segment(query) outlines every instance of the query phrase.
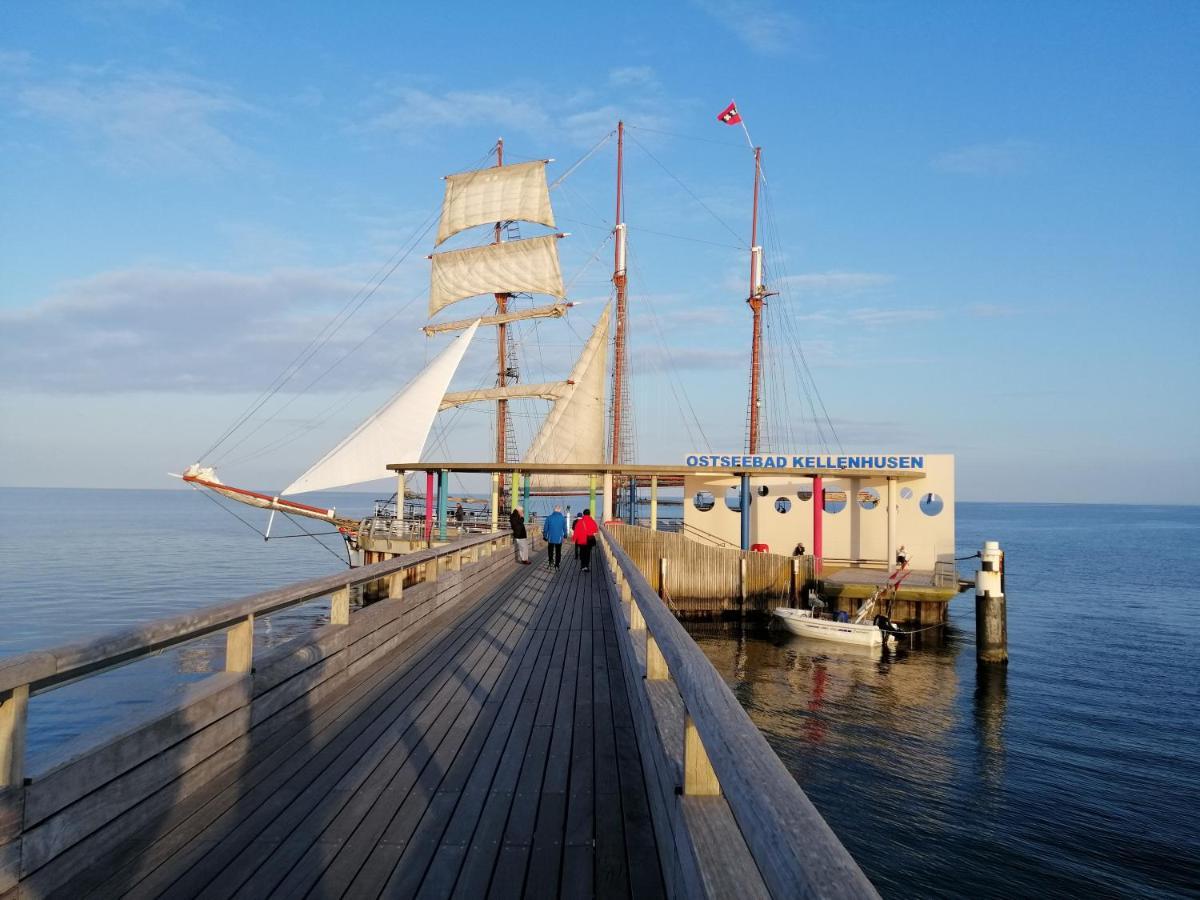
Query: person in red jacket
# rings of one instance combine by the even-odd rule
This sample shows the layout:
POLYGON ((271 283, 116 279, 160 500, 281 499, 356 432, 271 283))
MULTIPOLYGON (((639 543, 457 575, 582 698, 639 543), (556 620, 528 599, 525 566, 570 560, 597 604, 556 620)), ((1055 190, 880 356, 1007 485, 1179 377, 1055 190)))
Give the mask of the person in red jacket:
POLYGON ((590 511, 585 509, 576 521, 572 535, 572 539, 579 551, 582 572, 589 572, 591 551, 595 544, 598 527, 595 521, 590 515, 590 511))

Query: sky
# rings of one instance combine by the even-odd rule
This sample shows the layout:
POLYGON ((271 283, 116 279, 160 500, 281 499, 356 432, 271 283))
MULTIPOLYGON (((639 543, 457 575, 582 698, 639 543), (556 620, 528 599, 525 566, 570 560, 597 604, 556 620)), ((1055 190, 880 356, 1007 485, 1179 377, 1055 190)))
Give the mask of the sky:
MULTIPOLYGON (((597 4, 193 3, 186 0, 7 1, 0 12, 0 485, 168 488, 167 474, 204 458, 231 484, 280 489, 416 373, 450 338, 421 335, 432 233, 444 175, 482 165, 498 136, 509 161, 550 158, 563 265, 574 307, 568 319, 524 327, 519 362, 525 382, 563 378, 610 294, 616 121, 624 119, 634 440, 639 462, 679 464, 689 452, 739 452, 745 443, 750 319, 746 304, 753 162, 746 138, 764 147, 763 243, 767 260, 766 448, 792 453, 866 450, 956 454, 959 500, 1200 503, 1200 320, 1200 3, 781 3, 734 0, 597 4), (209 448, 284 374, 283 386, 215 451, 209 448), (715 120, 733 97, 747 131, 715 120)), ((428 452, 433 459, 486 460, 493 445, 486 409, 443 416, 428 452)), ((485 385, 495 338, 479 335, 454 387, 485 385)), ((517 416, 518 443, 532 437, 537 408, 517 416)), ((479 298, 440 318, 485 312, 479 298)))

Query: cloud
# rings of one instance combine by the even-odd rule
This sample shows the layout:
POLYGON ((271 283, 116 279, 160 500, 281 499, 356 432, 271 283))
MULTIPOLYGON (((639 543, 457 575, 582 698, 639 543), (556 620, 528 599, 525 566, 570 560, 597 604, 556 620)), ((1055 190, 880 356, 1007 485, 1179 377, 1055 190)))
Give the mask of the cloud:
POLYGON ((942 313, 937 310, 927 308, 897 309, 862 308, 848 311, 847 315, 850 320, 869 327, 874 327, 919 322, 933 321, 942 317, 942 313))
MULTIPOLYGON (((260 275, 136 268, 100 274, 65 284, 58 292, 25 309, 0 311, 0 388, 49 393, 97 394, 118 391, 210 392, 258 391, 275 379, 360 289, 366 279, 346 271, 283 267, 260 275)), ((398 351, 409 337, 416 354, 425 352, 415 329, 424 310, 414 302, 382 336, 354 350, 380 324, 381 314, 364 312, 343 326, 288 385, 289 392, 301 389, 349 351, 356 371, 396 372, 398 351)), ((374 299, 398 310, 421 292, 402 288, 401 279, 384 285, 374 299)), ((338 389, 339 383, 321 383, 314 390, 338 389)))
POLYGON ((438 90, 406 84, 383 87, 368 103, 369 115, 357 131, 407 134, 415 141, 430 124, 456 128, 495 126, 507 134, 516 132, 554 141, 565 139, 577 145, 590 145, 615 127, 617 119, 635 117, 639 123, 651 128, 669 124, 660 111, 673 105, 662 94, 654 69, 646 65, 613 69, 609 75, 610 90, 600 94, 590 88, 557 94, 540 85, 521 82, 478 90, 438 90))
POLYGON ((23 114, 66 129, 92 154, 117 171, 178 170, 193 172, 238 169, 251 161, 254 155, 235 138, 227 124, 229 118, 255 111, 222 85, 179 74, 142 72, 113 75, 101 69, 24 86, 16 92, 17 105, 23 114))
POLYGON ((842 295, 856 293, 890 284, 895 281, 895 276, 877 273, 835 271, 828 271, 819 273, 807 273, 788 276, 782 279, 782 283, 798 292, 815 294, 820 293, 842 295))
POLYGON ((791 52, 809 52, 809 38, 803 21, 788 11, 773 7, 769 3, 752 0, 695 0, 697 6, 716 20, 755 52, 768 55, 780 55, 791 52))
POLYGON ((947 173, 980 176, 987 176, 1019 174, 1028 170, 1035 160, 1037 147, 1032 141, 1010 139, 1001 142, 976 144, 943 152, 933 159, 934 168, 947 173))
POLYGON ((23 75, 32 67, 33 57, 28 51, 0 50, 0 75, 8 76, 23 75))
POLYGON ((970 315, 976 318, 982 318, 986 319, 1011 317, 1019 314, 1020 310, 1014 307, 996 304, 983 303, 971 305, 967 310, 970 315))

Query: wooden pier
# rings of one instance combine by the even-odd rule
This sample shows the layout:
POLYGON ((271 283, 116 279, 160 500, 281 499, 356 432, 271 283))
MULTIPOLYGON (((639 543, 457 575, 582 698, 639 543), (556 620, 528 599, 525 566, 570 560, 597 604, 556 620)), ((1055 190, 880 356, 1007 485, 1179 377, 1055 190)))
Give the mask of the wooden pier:
POLYGON ((0 897, 459 896, 719 897, 874 896, 874 890, 678 622, 623 551, 604 533, 591 573, 582 573, 568 553, 561 570, 516 564, 503 534, 477 536, 71 646, 0 661, 0 897), (92 746, 62 752, 56 760, 24 760, 24 727, 29 695, 219 630, 226 633, 226 671, 209 677, 147 717, 92 746), (329 624, 271 651, 252 652, 255 618, 314 600, 329 603, 329 624), (384 585, 389 598, 352 611, 352 588, 384 585))

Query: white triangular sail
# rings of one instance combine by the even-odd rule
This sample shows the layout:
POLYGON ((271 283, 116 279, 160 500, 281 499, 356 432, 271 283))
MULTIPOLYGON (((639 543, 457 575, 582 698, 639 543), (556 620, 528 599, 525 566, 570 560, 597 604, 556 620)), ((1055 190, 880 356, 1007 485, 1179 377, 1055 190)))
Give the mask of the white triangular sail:
POLYGON ((387 464, 399 460, 415 460, 421 457, 427 437, 444 394, 479 324, 477 321, 445 349, 403 389, 325 456, 280 493, 286 495, 353 485, 388 476, 387 464))
POLYGON ((436 245, 463 230, 482 224, 509 221, 526 221, 556 227, 546 182, 545 161, 534 161, 479 170, 446 177, 444 198, 436 245))
MULTIPOLYGON (((525 456, 525 462, 538 463, 602 464, 604 459, 606 410, 605 401, 607 346, 611 304, 606 306, 572 372, 563 397, 556 401, 525 456)), ((584 489, 588 481, 586 477, 567 475, 536 475, 533 480, 538 487, 548 490, 584 489)))
POLYGON ((557 251, 557 235, 490 244, 479 247, 432 255, 431 283, 428 313, 431 318, 445 306, 466 298, 485 294, 529 292, 563 298, 565 294, 557 251))

